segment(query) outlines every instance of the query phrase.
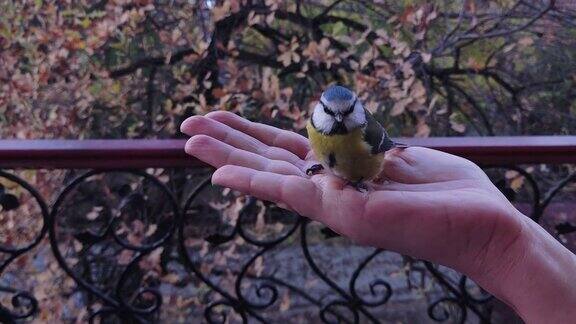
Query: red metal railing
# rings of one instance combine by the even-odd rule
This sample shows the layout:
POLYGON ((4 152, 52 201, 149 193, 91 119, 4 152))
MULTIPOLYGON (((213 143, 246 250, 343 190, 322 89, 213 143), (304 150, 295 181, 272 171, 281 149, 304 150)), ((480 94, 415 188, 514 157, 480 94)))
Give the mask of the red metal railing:
MULTIPOLYGON (((184 149, 185 140, 0 140, 0 167, 7 168, 88 168, 99 169, 161 167, 194 167, 203 166, 203 163, 185 154, 184 149)), ((465 157, 477 163, 502 165, 509 164, 546 163, 576 163, 576 136, 520 136, 518 137, 410 138, 397 139, 398 141, 414 146, 429 147, 465 157)))
MULTIPOLYGON (((208 298, 190 306, 192 314, 215 312, 222 319, 221 307, 231 307, 242 316, 274 312, 280 292, 287 293, 308 312, 309 307, 320 307, 320 313, 332 318, 341 310, 373 317, 381 312, 376 306, 385 305, 395 289, 405 289, 394 284, 397 280, 376 269, 381 263, 372 264, 372 271, 365 267, 381 250, 368 254, 354 252, 354 262, 345 264, 332 257, 334 247, 348 251, 349 247, 340 243, 327 249, 321 246, 324 235, 313 234, 315 253, 311 253, 307 232, 310 222, 286 218, 265 220, 282 227, 269 226, 274 232, 252 232, 249 214, 256 201, 248 198, 230 234, 218 232, 217 228, 230 224, 226 217, 208 206, 199 208, 199 204, 208 204, 208 200, 198 199, 205 189, 216 192, 192 178, 186 184, 164 183, 158 176, 139 171, 125 171, 122 178, 102 177, 102 181, 89 181, 96 171, 75 175, 74 180, 53 183, 60 188, 57 195, 19 176, 19 172, 0 170, 0 179, 15 183, 19 190, 0 185, 0 210, 19 211, 6 216, 20 224, 12 230, 4 225, 4 232, 18 236, 18 248, 9 241, 0 242, 8 263, 13 270, 36 259, 57 261, 50 263, 68 276, 62 279, 75 280, 79 293, 92 295, 92 301, 102 304, 101 316, 123 316, 127 318, 156 318, 164 309, 173 310, 161 297, 168 301, 174 295, 155 283, 140 280, 134 270, 140 259, 133 257, 128 265, 109 275, 101 276, 100 263, 90 262, 92 247, 115 246, 98 256, 106 264, 116 265, 125 251, 145 257, 157 251, 166 251, 183 266, 169 270, 179 278, 193 277, 198 283, 203 282, 213 296, 221 294, 217 299, 208 298), (187 243, 190 236, 195 244, 202 238, 215 246, 222 243, 233 244, 240 238, 247 248, 229 269, 244 269, 239 272, 231 271, 228 279, 243 290, 230 294, 227 288, 210 279, 213 271, 204 269, 218 269, 214 254, 205 257, 198 248, 187 243), (304 271, 301 277, 323 282, 330 290, 320 288, 309 294, 291 283, 290 270, 267 273, 257 277, 265 285, 248 288, 247 271, 256 260, 251 253, 257 249, 259 258, 267 258, 273 268, 287 260, 304 271), (135 219, 148 228, 153 225, 160 234, 149 235, 140 245, 127 245, 116 226, 123 226, 132 232, 135 219), (355 289, 355 281, 360 277, 378 276, 369 286, 378 285, 378 292, 373 291, 366 300, 358 294, 367 294, 365 289, 355 289), (347 267, 343 272, 353 277, 324 273, 319 269, 335 266, 347 267), (143 292, 127 304, 119 290, 143 292), (18 230, 25 227, 37 235, 29 242, 18 230), (98 220, 88 217, 96 207, 104 211, 98 220), (282 253, 270 252, 278 246, 289 245, 295 249, 281 249, 282 253), (247 301, 249 290, 264 293, 247 301), (342 283, 349 283, 350 289, 334 289, 342 283), (315 299, 319 291, 332 299, 323 298, 315 299), (151 296, 152 300, 140 301, 144 293, 151 296), (42 226, 32 226, 33 222, 41 222, 42 226), (43 197, 41 191, 54 198, 43 197), (55 259, 49 259, 48 250, 55 259), (67 248, 73 243, 74 249, 67 248)), ((0 168, 116 169, 158 167, 201 167, 206 165, 184 153, 185 140, 0 140, 0 168)), ((504 137, 397 139, 402 142, 414 146, 425 146, 466 157, 478 163, 502 166, 502 170, 525 170, 518 164, 537 163, 576 163, 576 136, 566 137, 504 137)), ((576 173, 551 181, 537 181, 541 173, 522 172, 528 190, 510 194, 509 183, 493 178, 500 189, 509 196, 523 213, 542 224, 555 235, 575 233, 574 204, 558 194, 576 179, 576 173)), ((480 309, 490 303, 483 296, 469 297, 470 285, 462 275, 459 279, 465 286, 452 283, 455 276, 428 263, 415 265, 422 269, 422 284, 428 275, 437 281, 425 281, 435 299, 415 302, 418 310, 428 303, 428 313, 433 313, 445 306, 445 301, 459 306, 457 317, 465 319, 471 313, 491 319, 492 308, 480 309)), ((19 302, 9 314, 1 302, 0 318, 37 318, 37 313, 48 305, 31 291, 21 291, 3 284, 0 292, 19 302), (27 313, 15 313, 27 308, 32 309, 27 313)), ((164 257, 145 259, 158 268, 163 268, 164 257)), ((387 263, 400 259, 386 252, 387 263)), ((574 250, 574 241, 567 237, 566 245, 574 250)), ((217 248, 210 248, 208 253, 219 253, 217 248)), ((3 277, 8 285, 15 283, 3 277)), ((177 294, 184 290, 172 289, 177 294)), ((67 298, 56 302, 67 303, 67 298)))

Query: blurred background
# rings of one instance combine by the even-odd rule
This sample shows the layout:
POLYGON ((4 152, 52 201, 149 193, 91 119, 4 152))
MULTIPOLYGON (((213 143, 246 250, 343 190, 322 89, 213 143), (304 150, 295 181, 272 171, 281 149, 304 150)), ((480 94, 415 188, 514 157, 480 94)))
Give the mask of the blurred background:
POLYGON ((218 109, 233 111, 245 116, 301 131, 313 103, 327 85, 336 82, 355 89, 364 103, 395 136, 460 136, 568 134, 576 128, 576 40, 575 3, 569 0, 543 1, 482 0, 444 1, 241 1, 144 0, 60 1, 2 1, 0 23, 0 125, 2 138, 168 138, 180 136, 177 125, 186 117, 218 109))
MULTIPOLYGON (((336 83, 351 87, 393 137, 464 137, 526 135, 573 135, 576 131, 576 2, 569 0, 376 0, 31 0, 0 2, 0 139, 183 139, 178 127, 185 118, 221 109, 302 134, 311 109, 326 86, 336 83)), ((210 169, 198 165, 185 169, 164 167, 133 171, 90 171, 75 162, 82 155, 71 150, 64 168, 28 167, 23 164, 0 170, 0 322, 130 323, 153 322, 262 322, 509 323, 515 320, 513 313, 465 277, 448 269, 389 252, 355 246, 321 225, 226 189, 209 186, 210 169)), ((493 181, 519 209, 537 221, 569 248, 576 250, 576 165, 540 162, 521 166, 501 163, 497 159, 484 167, 493 181)), ((117 156, 110 158, 110 167, 133 168, 117 156)), ((10 151, 0 140, 0 162, 10 151)), ((542 150, 533 154, 547 159, 542 150)))

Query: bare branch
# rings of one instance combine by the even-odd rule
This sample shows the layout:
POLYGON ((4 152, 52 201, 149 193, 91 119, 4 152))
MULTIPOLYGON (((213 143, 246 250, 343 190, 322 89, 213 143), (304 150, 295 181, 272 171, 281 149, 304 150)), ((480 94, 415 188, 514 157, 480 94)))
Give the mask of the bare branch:
POLYGON ((115 78, 130 74, 136 71, 141 68, 153 66, 172 65, 176 64, 187 56, 193 54, 197 54, 196 50, 189 48, 191 49, 185 49, 167 57, 162 56, 154 57, 149 57, 141 59, 126 66, 125 67, 110 71, 110 77, 115 78))
POLYGON ((153 128, 155 119, 154 102, 154 83, 157 71, 157 66, 153 66, 150 71, 148 78, 147 87, 146 103, 147 119, 147 130, 149 133, 153 133, 153 128))
POLYGON ((505 36, 507 36, 523 30, 529 27, 541 18, 553 8, 555 4, 555 0, 550 0, 547 6, 543 9, 536 15, 529 20, 529 21, 522 25, 508 30, 501 30, 489 33, 481 34, 468 34, 460 36, 457 40, 478 39, 484 39, 505 36))
POLYGON ((473 107, 480 117, 485 128, 490 136, 494 136, 495 134, 494 130, 487 115, 477 102, 472 96, 465 92, 463 88, 456 83, 449 80, 446 83, 446 85, 452 87, 473 107))
POLYGON ((326 16, 329 12, 339 4, 343 1, 341 0, 336 0, 330 5, 325 8, 324 11, 314 18, 315 19, 326 16))
POLYGON ((448 32, 446 34, 443 38, 441 42, 432 52, 435 54, 442 53, 444 50, 448 41, 460 27, 461 26, 465 11, 465 8, 466 2, 463 0, 462 3, 461 9, 459 13, 457 22, 455 26, 448 32))

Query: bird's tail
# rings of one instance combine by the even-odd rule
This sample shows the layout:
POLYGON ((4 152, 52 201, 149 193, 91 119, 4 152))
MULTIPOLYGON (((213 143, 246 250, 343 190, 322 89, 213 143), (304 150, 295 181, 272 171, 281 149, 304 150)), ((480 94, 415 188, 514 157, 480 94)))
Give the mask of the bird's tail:
POLYGON ((404 149, 409 147, 409 145, 402 143, 394 142, 393 147, 396 148, 404 149))

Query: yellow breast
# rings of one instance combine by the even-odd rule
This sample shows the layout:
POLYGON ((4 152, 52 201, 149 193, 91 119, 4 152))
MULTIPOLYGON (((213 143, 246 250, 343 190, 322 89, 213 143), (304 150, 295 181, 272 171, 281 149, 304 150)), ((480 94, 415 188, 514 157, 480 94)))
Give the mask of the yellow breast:
POLYGON ((383 162, 384 154, 382 153, 375 155, 371 154, 371 148, 364 140, 363 129, 357 129, 346 134, 340 135, 325 135, 317 131, 309 122, 307 126, 308 136, 313 150, 320 163, 326 168, 331 169, 336 175, 353 182, 374 179, 381 171, 383 162))

